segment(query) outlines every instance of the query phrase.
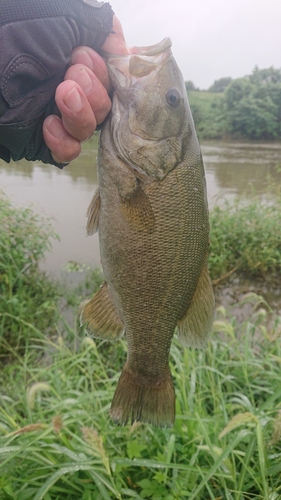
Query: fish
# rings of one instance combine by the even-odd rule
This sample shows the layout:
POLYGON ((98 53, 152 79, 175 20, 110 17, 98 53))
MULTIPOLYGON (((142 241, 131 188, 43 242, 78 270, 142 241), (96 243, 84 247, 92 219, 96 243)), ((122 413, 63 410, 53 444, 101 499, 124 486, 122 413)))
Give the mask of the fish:
POLYGON ((116 388, 110 411, 113 422, 120 425, 137 422, 149 423, 156 427, 172 427, 175 419, 175 391, 169 364, 169 356, 172 339, 176 329, 179 341, 186 347, 201 348, 205 346, 212 327, 214 314, 214 297, 207 264, 209 249, 209 225, 205 175, 202 157, 188 101, 184 80, 172 53, 170 37, 152 46, 135 48, 132 54, 122 56, 106 54, 105 59, 113 87, 112 110, 100 133, 98 156, 98 188, 89 206, 87 228, 89 236, 98 230, 101 260, 105 281, 93 298, 84 305, 81 315, 81 323, 89 336, 115 341, 124 335, 128 345, 127 358, 116 388))

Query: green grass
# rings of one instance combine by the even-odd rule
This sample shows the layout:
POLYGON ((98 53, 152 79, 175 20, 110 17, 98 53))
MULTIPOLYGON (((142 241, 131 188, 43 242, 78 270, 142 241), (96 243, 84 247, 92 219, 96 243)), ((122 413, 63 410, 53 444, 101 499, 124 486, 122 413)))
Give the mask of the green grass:
MULTIPOLYGON (((109 409, 118 378, 126 356, 126 342, 113 343, 89 339, 77 326, 77 317, 70 325, 61 317, 58 299, 63 293, 38 270, 38 263, 48 246, 52 231, 30 211, 14 209, 5 198, 0 205, 2 260, 0 270, 0 349, 2 353, 0 400, 0 500, 107 500, 111 499, 188 500, 280 500, 281 493, 281 318, 272 318, 263 300, 253 293, 243 299, 252 304, 248 318, 240 325, 231 312, 219 307, 210 342, 204 351, 186 350, 174 339, 171 351, 171 367, 176 389, 177 406, 175 426, 170 429, 155 429, 149 425, 136 424, 122 428, 112 425, 109 416, 109 409)), ((239 262, 244 270, 248 268, 242 252, 225 266, 226 256, 250 245, 254 256, 255 246, 263 248, 261 241, 267 243, 268 249, 264 258, 264 270, 272 246, 276 244, 278 214, 273 207, 249 204, 247 208, 238 205, 215 210, 211 215, 212 237, 211 267, 218 275, 239 262), (222 263, 212 260, 218 254, 222 263), (219 242, 215 250, 215 233, 219 242)), ((83 285, 72 294, 68 293, 68 302, 76 313, 81 299, 95 290, 101 281, 101 275, 96 271, 89 274, 83 285)), ((277 272, 276 267, 266 267, 272 272, 277 272)))
POLYGON ((51 319, 58 316, 57 303, 60 292, 58 286, 46 278, 44 274, 38 268, 40 260, 44 257, 46 251, 51 245, 51 239, 56 237, 49 222, 36 215, 31 209, 21 209, 14 207, 0 192, 0 251, 1 255, 0 264, 0 359, 12 351, 19 351, 24 348, 26 338, 33 335, 38 328, 45 332, 52 323, 51 319))
POLYGON ((225 133, 225 119, 222 112, 223 100, 223 93, 210 92, 204 91, 188 91, 188 97, 194 121, 197 134, 200 139, 211 139, 222 138, 225 133))
MULTIPOLYGON (((149 425, 137 424, 123 428, 114 426, 109 419, 109 407, 125 355, 126 345, 123 341, 117 343, 95 342, 74 329, 52 341, 35 339, 28 342, 25 356, 4 369, 5 390, 2 390, 0 410, 0 451, 1 461, 0 488, 2 500, 105 499, 117 498, 167 500, 223 498, 236 500, 257 499, 269 500, 281 498, 281 391, 280 376, 281 354, 281 323, 277 321, 270 330, 266 325, 266 314, 264 309, 254 311, 244 324, 237 326, 235 318, 220 307, 211 339, 205 351, 183 350, 175 339, 171 353, 172 372, 176 387, 177 411, 175 426, 171 429, 154 429, 149 425), (34 361, 38 358, 42 360, 40 364, 34 361)), ((258 297, 252 295, 251 299, 254 304, 258 297)))
POLYGON ((211 230, 210 239, 211 243, 209 261, 210 274, 213 279, 217 279, 235 269, 245 276, 271 276, 280 277, 281 271, 281 233, 280 229, 281 213, 281 196, 277 194, 274 198, 274 203, 262 203, 258 196, 247 202, 239 200, 231 203, 226 200, 222 205, 215 206, 210 215, 210 222, 211 230))
POLYGON ((188 92, 189 102, 193 104, 194 105, 202 106, 202 108, 204 108, 206 112, 211 112, 212 108, 214 107, 214 103, 220 103, 222 98, 222 93, 204 91, 200 91, 190 90, 188 92))

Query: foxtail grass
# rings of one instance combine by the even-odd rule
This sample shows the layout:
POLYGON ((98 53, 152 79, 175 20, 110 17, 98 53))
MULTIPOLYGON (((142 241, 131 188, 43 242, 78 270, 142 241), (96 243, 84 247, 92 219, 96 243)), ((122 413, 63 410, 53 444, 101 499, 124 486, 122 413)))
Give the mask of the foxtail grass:
POLYGON ((251 314, 243 324, 238 324, 230 311, 219 307, 212 336, 205 351, 183 349, 175 338, 171 350, 171 367, 176 389, 176 422, 172 429, 156 429, 149 425, 136 423, 131 426, 117 427, 109 419, 109 408, 125 356, 126 345, 124 341, 115 342, 95 341, 73 326, 53 340, 43 337, 28 341, 24 358, 20 356, 15 364, 5 366, 3 373, 4 382, 1 392, 0 417, 0 500, 106 499, 180 500, 185 499, 278 500, 281 496, 281 323, 277 318, 268 326, 269 317, 259 298, 252 294, 248 299, 252 304, 251 314))

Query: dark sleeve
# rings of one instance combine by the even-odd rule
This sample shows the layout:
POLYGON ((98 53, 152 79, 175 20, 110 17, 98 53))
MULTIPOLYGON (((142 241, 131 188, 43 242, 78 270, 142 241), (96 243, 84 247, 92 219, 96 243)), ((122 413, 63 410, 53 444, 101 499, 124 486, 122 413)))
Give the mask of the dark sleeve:
POLYGON ((46 163, 56 164, 43 140, 42 125, 45 118, 51 114, 59 114, 54 98, 56 88, 63 79, 68 66, 72 50, 79 45, 86 45, 98 51, 112 29, 113 12, 109 3, 98 2, 94 0, 0 0, 0 156, 7 162, 24 158, 28 160, 40 160, 46 163))

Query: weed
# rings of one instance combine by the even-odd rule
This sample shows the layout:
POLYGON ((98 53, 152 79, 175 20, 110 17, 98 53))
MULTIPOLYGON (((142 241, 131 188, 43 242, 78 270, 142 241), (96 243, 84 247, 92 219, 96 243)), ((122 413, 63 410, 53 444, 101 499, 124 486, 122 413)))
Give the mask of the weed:
MULTIPOLYGON (((204 351, 182 349, 175 337, 171 351, 171 367, 176 389, 176 422, 172 429, 157 429, 138 423, 122 428, 114 426, 109 419, 109 408, 126 353, 126 343, 98 341, 83 336, 74 317, 73 327, 61 320, 57 300, 57 289, 38 271, 38 261, 43 255, 51 233, 38 227, 38 219, 29 211, 20 213, 4 199, 1 203, 0 217, 3 230, 0 240, 4 258, 1 262, 0 351, 14 354, 1 368, 2 383, 0 397, 0 500, 108 500, 112 499, 183 500, 225 499, 230 500, 278 500, 281 496, 281 452, 280 433, 281 392, 280 377, 281 349, 281 321, 277 317, 269 328, 266 309, 254 309, 242 325, 223 307, 219 307, 210 342, 204 351), (50 294, 45 295, 50 285, 50 294)), ((274 207, 268 206, 233 207, 229 205, 214 212, 212 223, 212 237, 211 268, 218 274, 239 262, 242 269, 256 270, 260 266, 251 265, 257 246, 261 246, 263 231, 268 246, 279 242, 274 207), (247 247, 252 249, 251 262, 245 258, 247 247), (221 264, 213 263, 216 252, 221 257, 221 264)), ((263 254, 264 262, 261 271, 279 269, 278 257, 272 268, 269 248, 263 254)), ((88 279, 79 293, 84 293, 100 283, 101 277, 96 273, 88 279)), ((252 294, 245 299, 259 305, 264 303, 261 298, 252 294)), ((73 306, 77 311, 77 303, 73 300, 73 306)))
POLYGON ((11 356, 25 348, 26 339, 34 335, 36 331, 48 329, 51 323, 51 317, 54 321, 57 316, 57 303, 59 292, 58 286, 39 271, 39 262, 44 256, 46 250, 50 248, 50 239, 56 237, 49 223, 38 216, 30 209, 17 209, 2 195, 0 199, 0 250, 1 254, 0 267, 0 336, 1 342, 0 353, 1 357, 11 356))
POLYGON ((226 200, 223 204, 215 206, 210 215, 211 233, 210 237, 211 247, 209 259, 209 266, 211 277, 216 279, 234 269, 247 276, 260 276, 280 274, 281 270, 281 239, 280 224, 281 200, 280 195, 274 203, 262 203, 257 197, 246 203, 237 199, 233 204, 226 200))
POLYGON ((2 393, 0 410, 1 456, 1 499, 31 500, 50 499, 123 499, 170 500, 220 498, 235 500, 266 499, 280 499, 281 452, 279 431, 281 404, 280 368, 281 357, 280 322, 276 321, 271 330, 266 327, 266 316, 254 310, 244 324, 238 325, 232 315, 220 307, 215 323, 213 335, 205 351, 183 350, 175 338, 171 352, 171 366, 176 388, 177 406, 176 422, 172 429, 155 429, 148 425, 136 423, 129 427, 122 428, 114 426, 109 419, 109 409, 126 350, 125 342, 111 343, 80 337, 81 333, 73 330, 71 339, 60 336, 54 343, 49 339, 34 340, 27 349, 25 358, 19 359, 16 365, 5 368, 6 388, 2 393), (39 365, 33 362, 33 349, 42 355, 43 362, 39 365))

